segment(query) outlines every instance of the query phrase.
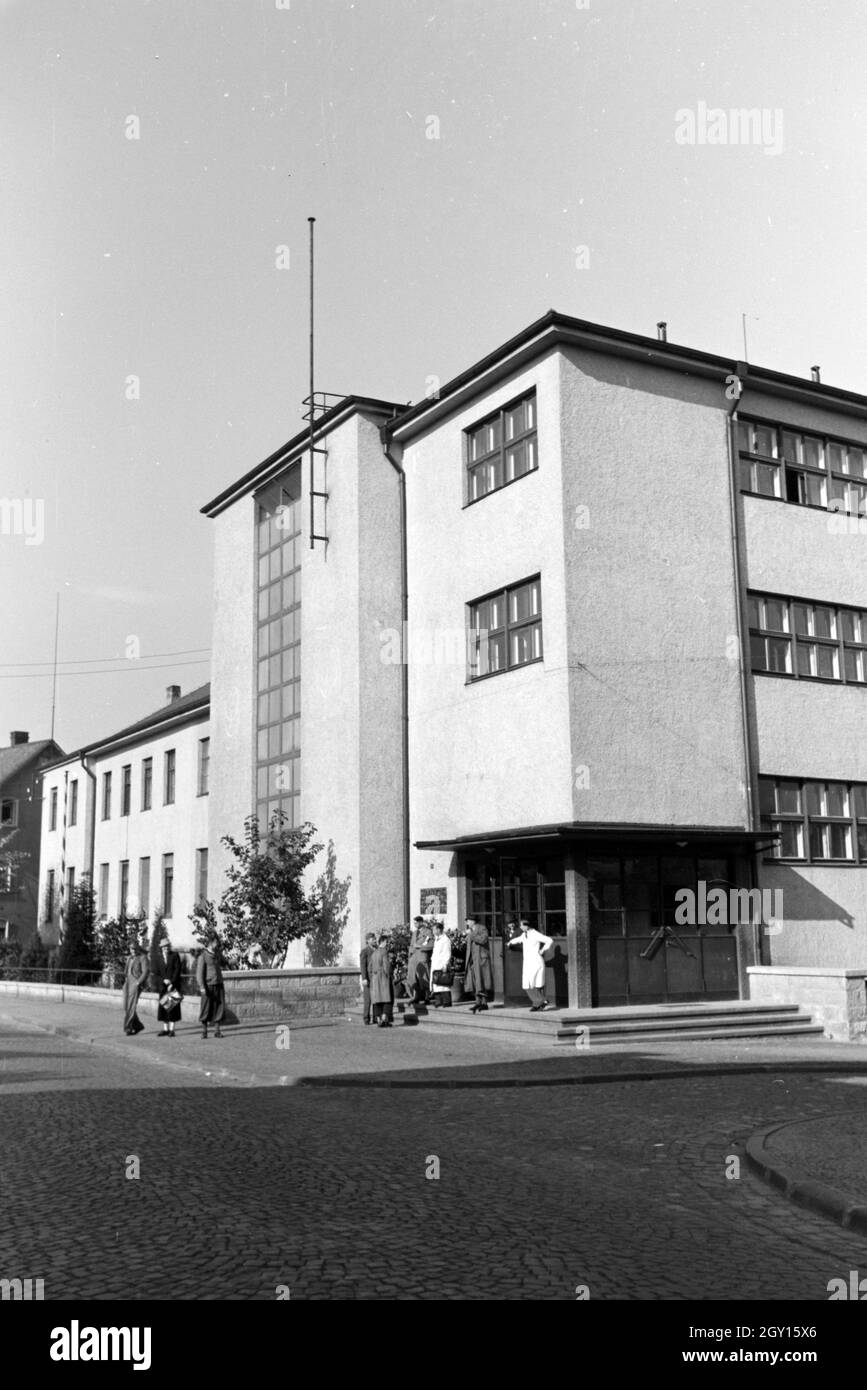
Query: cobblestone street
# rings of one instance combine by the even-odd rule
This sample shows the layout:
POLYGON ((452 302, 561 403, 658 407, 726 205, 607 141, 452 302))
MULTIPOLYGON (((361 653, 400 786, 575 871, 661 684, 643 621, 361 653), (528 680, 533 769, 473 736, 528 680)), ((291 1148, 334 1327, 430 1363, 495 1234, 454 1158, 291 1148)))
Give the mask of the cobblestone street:
POLYGON ((569 1300, 586 1284, 592 1299, 826 1300, 828 1280, 867 1267, 867 1241, 791 1204, 742 1166, 736 1179, 725 1176, 746 1137, 763 1126, 833 1112, 864 1115, 865 1086, 790 1072, 567 1086, 485 1089, 299 1087, 244 1085, 156 1064, 131 1048, 128 1058, 66 1037, 3 1027, 0 1036, 0 1186, 3 1212, 0 1276, 45 1278, 47 1299, 273 1299, 282 1284, 294 1299, 392 1299, 459 1298, 569 1300), (125 1176, 134 1156, 140 1163, 139 1179, 125 1176))

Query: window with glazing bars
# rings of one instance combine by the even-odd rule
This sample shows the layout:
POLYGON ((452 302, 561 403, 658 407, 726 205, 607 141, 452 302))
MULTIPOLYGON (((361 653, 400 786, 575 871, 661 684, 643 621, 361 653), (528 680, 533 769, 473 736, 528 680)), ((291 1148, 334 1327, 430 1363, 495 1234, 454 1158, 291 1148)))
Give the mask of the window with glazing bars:
POLYGON ((471 603, 468 608, 469 642, 469 680, 476 680, 542 659, 541 577, 536 577, 471 603))
POLYGON ((536 396, 534 391, 498 411, 466 431, 467 503, 473 502, 538 468, 536 421, 536 396))
POLYGON ((867 612, 780 597, 749 594, 748 599, 752 671, 772 674, 860 684, 867 683, 867 612))
POLYGON ((739 420, 738 431, 742 491, 777 498, 801 505, 829 508, 854 514, 867 513, 867 446, 794 430, 771 424, 739 420))
POLYGON ((760 803, 763 827, 780 836, 778 844, 768 852, 770 857, 808 862, 846 862, 867 865, 867 784, 829 781, 760 777, 760 803))

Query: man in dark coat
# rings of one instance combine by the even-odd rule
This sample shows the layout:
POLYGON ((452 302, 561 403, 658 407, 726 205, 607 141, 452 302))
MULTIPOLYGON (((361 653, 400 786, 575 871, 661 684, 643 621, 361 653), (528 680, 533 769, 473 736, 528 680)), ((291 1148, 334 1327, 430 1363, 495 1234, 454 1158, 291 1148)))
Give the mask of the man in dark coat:
POLYGON ((372 932, 367 934, 365 946, 361 950, 359 959, 363 999, 363 1023, 368 1026, 371 1022, 370 966, 370 960, 376 947, 376 936, 372 932))
POLYGON ((414 1004, 424 1003, 428 1000, 430 992, 430 965, 434 942, 433 929, 422 916, 417 916, 414 920, 409 946, 406 984, 408 992, 414 1004))
POLYGON ((471 1011, 474 1013, 488 1009, 488 1000, 493 996, 493 977, 491 963, 489 934, 487 928, 473 919, 466 919, 466 960, 465 991, 476 995, 476 1001, 471 1011))
POLYGON ((217 1039, 222 1036, 220 1026, 224 1013, 224 989, 218 938, 215 933, 209 937, 205 947, 198 959, 196 969, 196 977, 201 994, 200 1021, 202 1025, 202 1039, 208 1039, 208 1026, 211 1022, 215 1024, 214 1035, 217 1039))

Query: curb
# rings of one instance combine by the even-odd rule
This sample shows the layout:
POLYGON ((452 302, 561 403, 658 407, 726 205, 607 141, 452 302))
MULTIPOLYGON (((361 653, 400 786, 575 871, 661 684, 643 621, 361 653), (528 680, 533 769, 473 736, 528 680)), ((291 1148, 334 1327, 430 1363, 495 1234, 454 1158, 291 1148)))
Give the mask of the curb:
MULTIPOLYGON (((749 1167, 768 1184, 778 1189, 789 1201, 834 1222, 845 1229, 867 1234, 867 1205, 854 1201, 840 1190, 815 1180, 803 1178, 772 1159, 767 1148, 767 1140, 784 1130, 796 1128, 805 1121, 791 1121, 758 1131, 745 1142, 745 1153, 749 1167)), ((832 1118, 828 1115, 819 1118, 832 1118)))
MULTIPOLYGON (((247 1072, 234 1072, 224 1068, 217 1072, 205 1072, 200 1064, 180 1062, 148 1054, 142 1060, 153 1065, 241 1083, 312 1088, 377 1089, 501 1089, 572 1086, 681 1080, 699 1077, 800 1074, 867 1076, 867 1062, 781 1062, 752 1063, 741 1066, 731 1062, 712 1065, 672 1067, 666 1070, 644 1070, 600 1072, 546 1077, 434 1077, 430 1078, 327 1075, 287 1076, 272 1080, 247 1072)), ((67 1038, 71 1041, 103 1049, 122 1058, 130 1059, 131 1053, 123 1046, 62 1025, 26 1023, 0 1012, 0 1023, 20 1032, 33 1028, 41 1032, 67 1038)), ((784 1127, 779 1125, 752 1138, 758 1138, 784 1127)), ((800 1182, 800 1187, 805 1188, 811 1184, 800 1182)))

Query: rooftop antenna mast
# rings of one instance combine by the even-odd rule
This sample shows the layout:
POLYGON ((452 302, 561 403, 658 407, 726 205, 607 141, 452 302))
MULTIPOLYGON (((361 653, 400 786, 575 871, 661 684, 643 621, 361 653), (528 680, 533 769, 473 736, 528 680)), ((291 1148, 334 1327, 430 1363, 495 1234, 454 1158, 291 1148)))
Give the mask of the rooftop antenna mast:
MULTIPOLYGON (((309 288, 310 310, 309 345, 309 423, 310 481, 309 485, 310 503, 309 525, 310 539, 310 548, 313 549, 317 539, 327 544, 327 536, 315 532, 314 498, 328 499, 327 491, 315 489, 315 453, 327 454, 326 449, 317 449, 315 445, 315 422, 317 409, 314 382, 314 224, 316 219, 311 215, 308 219, 309 227, 309 288)), ((327 395, 323 394, 323 412, 327 407, 327 395)))

